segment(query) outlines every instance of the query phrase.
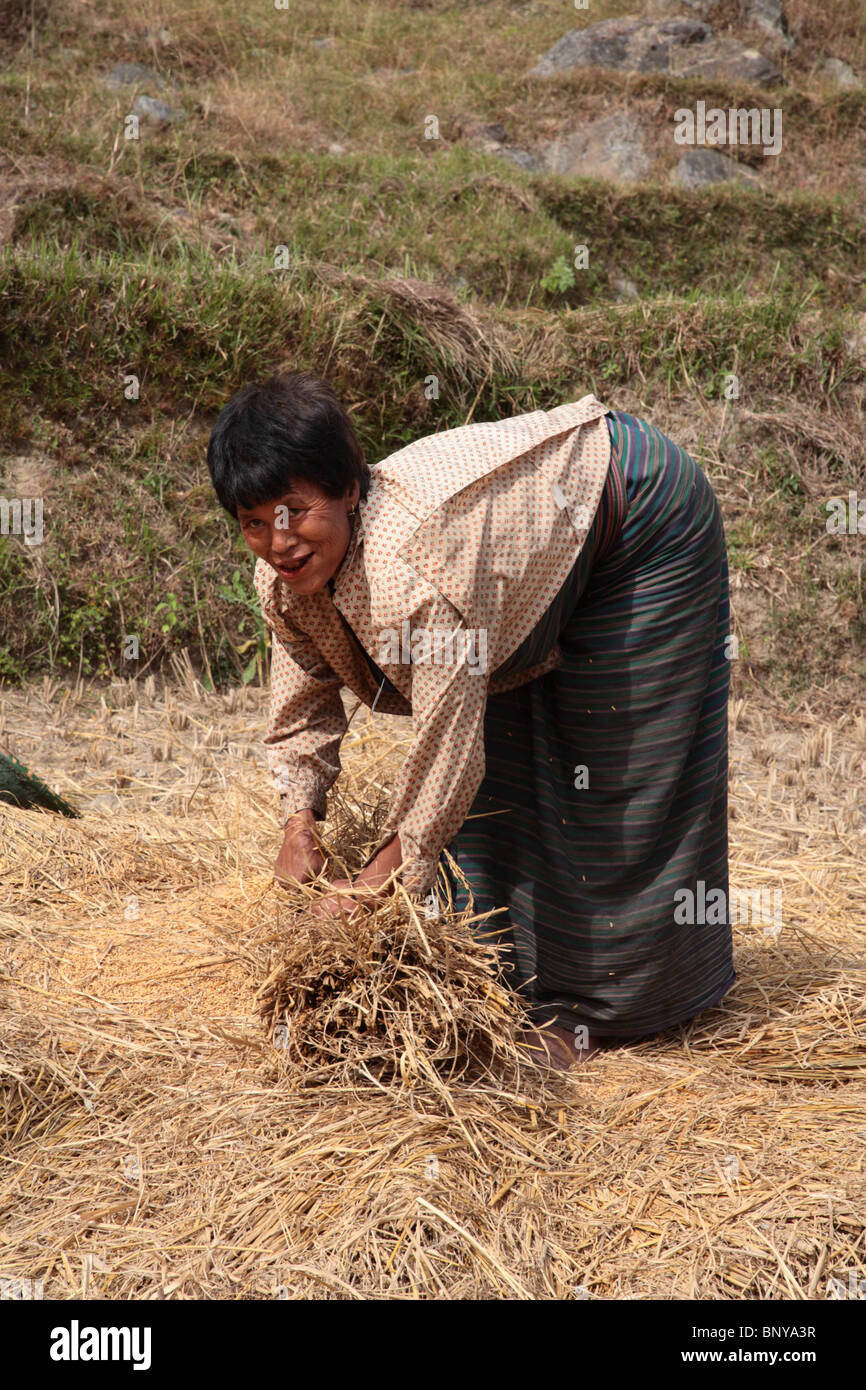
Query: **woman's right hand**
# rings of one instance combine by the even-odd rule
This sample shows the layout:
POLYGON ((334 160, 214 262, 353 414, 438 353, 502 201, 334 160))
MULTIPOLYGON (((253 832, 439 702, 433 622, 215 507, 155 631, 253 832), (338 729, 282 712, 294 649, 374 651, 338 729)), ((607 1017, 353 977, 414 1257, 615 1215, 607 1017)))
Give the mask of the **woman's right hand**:
POLYGON ((325 859, 314 832, 315 818, 313 810, 303 810, 290 817, 285 827, 283 844, 274 867, 275 878, 280 882, 289 884, 307 882, 317 877, 324 866, 325 859))

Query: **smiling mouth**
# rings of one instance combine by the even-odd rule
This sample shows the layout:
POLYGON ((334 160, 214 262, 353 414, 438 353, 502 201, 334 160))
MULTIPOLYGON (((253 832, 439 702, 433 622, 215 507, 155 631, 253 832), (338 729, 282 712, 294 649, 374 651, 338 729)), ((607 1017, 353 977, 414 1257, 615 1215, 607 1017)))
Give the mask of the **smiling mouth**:
POLYGON ((275 565, 278 572, 285 576, 294 578, 301 573, 307 563, 312 557, 312 552, 310 552, 299 560, 288 563, 288 562, 275 565))

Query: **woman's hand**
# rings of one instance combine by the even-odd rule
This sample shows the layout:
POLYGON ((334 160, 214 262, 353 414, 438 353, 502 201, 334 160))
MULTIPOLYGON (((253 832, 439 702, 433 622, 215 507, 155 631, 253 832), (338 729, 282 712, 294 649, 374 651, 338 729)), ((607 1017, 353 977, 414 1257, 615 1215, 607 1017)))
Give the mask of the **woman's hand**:
POLYGON ((336 891, 332 894, 322 897, 311 907, 311 915, 321 920, 344 915, 348 918, 362 911, 365 899, 371 904, 375 896, 369 888, 346 879, 339 879, 332 882, 331 887, 336 891))
POLYGON ((314 832, 315 818, 313 810, 302 810, 290 818, 285 827, 283 843, 274 868, 275 878, 280 882, 288 885, 308 882, 316 878, 324 867, 325 859, 314 832))
POLYGON ((320 920, 343 914, 350 917, 363 910, 365 906, 373 907, 386 896, 391 878, 402 862, 402 848, 398 833, 370 861, 353 881, 348 879, 335 880, 331 887, 338 891, 319 900, 312 909, 312 915, 320 920))

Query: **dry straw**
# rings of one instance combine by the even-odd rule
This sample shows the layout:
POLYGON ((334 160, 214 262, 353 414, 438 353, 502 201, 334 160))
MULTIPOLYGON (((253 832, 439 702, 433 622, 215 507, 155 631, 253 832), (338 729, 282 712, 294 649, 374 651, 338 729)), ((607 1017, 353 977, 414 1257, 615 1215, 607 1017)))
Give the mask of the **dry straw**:
MULTIPOLYGON (((308 892, 286 896, 269 874, 277 837, 273 802, 254 755, 265 711, 256 691, 219 696, 153 684, 100 691, 54 687, 6 698, 0 739, 85 813, 79 822, 0 806, 0 1043, 2 1147, 0 1277, 44 1281, 45 1298, 826 1298, 831 1279, 865 1278, 866 1106, 863 981, 866 873, 850 785, 866 751, 862 721, 846 716, 817 732, 804 713, 771 717, 741 703, 733 709, 732 882, 783 890, 784 925, 778 938, 751 924, 736 928, 737 985, 721 1006, 673 1034, 599 1055, 563 1079, 523 1064, 513 1044, 521 1009, 496 972, 490 946, 445 905, 437 920, 402 895, 362 921, 311 918, 308 892)), ((345 741, 345 771, 325 837, 353 869, 375 837, 387 788, 407 742, 402 721, 356 718, 345 741)))
POLYGON ((317 894, 297 894, 294 907, 262 932, 252 947, 266 953, 266 976, 257 996, 264 1016, 278 1039, 297 1085, 312 1086, 325 1079, 348 1085, 361 1075, 375 1084, 399 1079, 410 1086, 422 1078, 445 1096, 445 1083, 483 1072, 499 1072, 514 1059, 511 1039, 521 1015, 515 994, 497 979, 496 951, 473 938, 469 915, 431 918, 399 888, 391 901, 372 912, 317 920, 310 916, 317 894))

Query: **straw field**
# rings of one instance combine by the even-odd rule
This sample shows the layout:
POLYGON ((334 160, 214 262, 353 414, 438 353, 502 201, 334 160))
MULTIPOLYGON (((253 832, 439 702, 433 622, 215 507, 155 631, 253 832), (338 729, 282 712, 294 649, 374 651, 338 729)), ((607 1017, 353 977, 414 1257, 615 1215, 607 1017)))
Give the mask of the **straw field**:
MULTIPOLYGON (((179 660, 172 679, 101 687, 52 683, 7 694, 0 738, 84 813, 77 821, 0 805, 0 1061, 3 1098, 0 1275, 42 1281, 45 1299, 189 1298, 826 1299, 837 1280, 866 1277, 866 1090, 863 982, 866 941, 866 871, 856 795, 866 769, 866 721, 847 714, 825 725, 738 699, 732 705, 732 885, 782 892, 782 928, 748 921, 734 929, 738 983, 721 1005, 673 1034, 599 1054, 563 1078, 524 1064, 513 1046, 520 1006, 495 973, 492 948, 446 911, 436 920, 400 897, 362 923, 316 924, 305 900, 273 886, 277 821, 259 743, 266 711, 260 690, 207 694, 179 660)), ((344 768, 326 831, 331 849, 351 867, 372 838, 408 731, 402 721, 357 712, 344 744, 344 768)))

